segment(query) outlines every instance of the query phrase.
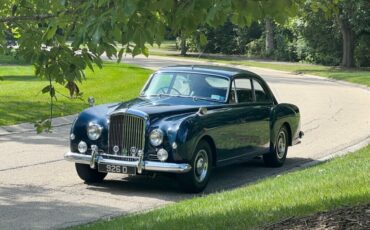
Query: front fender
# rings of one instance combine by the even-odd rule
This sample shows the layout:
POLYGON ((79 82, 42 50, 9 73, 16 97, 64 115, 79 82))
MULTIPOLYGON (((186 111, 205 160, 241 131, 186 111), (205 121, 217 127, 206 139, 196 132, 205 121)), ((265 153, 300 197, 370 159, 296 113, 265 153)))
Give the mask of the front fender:
POLYGON ((190 162, 193 153, 197 143, 204 132, 200 117, 195 113, 188 113, 164 118, 151 125, 149 132, 155 128, 159 128, 164 132, 165 138, 163 146, 172 153, 172 160, 176 162, 190 162), (176 143, 177 148, 173 150, 173 143, 176 143))
POLYGON ((93 145, 97 145, 100 149, 107 150, 108 142, 108 123, 109 113, 119 104, 106 104, 89 108, 81 112, 73 124, 70 132, 74 134, 75 138, 70 141, 70 148, 72 152, 77 152, 77 146, 80 141, 85 141, 89 146, 93 145), (87 127, 90 122, 97 123, 103 127, 102 135, 98 140, 94 141, 90 140, 87 135, 87 127))

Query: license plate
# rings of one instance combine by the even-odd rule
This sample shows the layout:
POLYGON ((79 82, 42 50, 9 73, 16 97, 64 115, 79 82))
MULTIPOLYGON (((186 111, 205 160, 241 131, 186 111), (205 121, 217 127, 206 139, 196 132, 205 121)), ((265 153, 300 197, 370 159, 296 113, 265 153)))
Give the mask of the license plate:
POLYGON ((112 173, 132 174, 136 174, 136 169, 135 167, 125 166, 114 165, 106 164, 99 164, 98 166, 98 170, 99 172, 112 173))

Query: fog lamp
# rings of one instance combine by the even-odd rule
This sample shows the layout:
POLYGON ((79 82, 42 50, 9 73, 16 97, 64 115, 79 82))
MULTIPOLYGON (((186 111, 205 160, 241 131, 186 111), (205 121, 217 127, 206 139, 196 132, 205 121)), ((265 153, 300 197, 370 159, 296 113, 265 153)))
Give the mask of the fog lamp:
POLYGON ((87 151, 87 146, 86 142, 82 141, 80 141, 78 145, 78 151, 81 153, 86 153, 87 151))
POLYGON ((162 148, 158 150, 157 154, 157 158, 161 161, 166 161, 168 158, 168 152, 164 149, 162 148))

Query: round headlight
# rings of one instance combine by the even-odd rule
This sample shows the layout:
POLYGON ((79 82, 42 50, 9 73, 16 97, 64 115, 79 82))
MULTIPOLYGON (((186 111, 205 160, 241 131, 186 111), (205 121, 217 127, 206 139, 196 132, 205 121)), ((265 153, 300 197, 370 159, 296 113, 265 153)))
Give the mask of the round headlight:
POLYGON ((160 146, 158 145, 162 144, 163 140, 163 133, 162 131, 158 129, 154 129, 150 134, 149 137, 150 141, 153 146, 160 146))
POLYGON ((157 153, 157 156, 160 161, 166 161, 168 157, 168 153, 165 149, 161 148, 163 149, 159 149, 157 153))
POLYGON ((86 153, 87 151, 87 145, 84 141, 80 141, 78 145, 78 151, 81 153, 86 153))
POLYGON ((100 136, 102 132, 103 128, 98 124, 90 122, 87 128, 87 134, 90 140, 97 140, 100 136))

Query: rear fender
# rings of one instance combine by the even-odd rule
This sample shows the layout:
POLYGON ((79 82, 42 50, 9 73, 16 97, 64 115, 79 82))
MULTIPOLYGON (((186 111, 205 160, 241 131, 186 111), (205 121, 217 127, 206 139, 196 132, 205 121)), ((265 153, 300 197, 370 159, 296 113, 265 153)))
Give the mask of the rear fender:
POLYGON ((290 136, 289 143, 291 145, 295 144, 295 141, 299 135, 300 129, 300 112, 298 107, 292 104, 283 103, 276 105, 273 109, 271 115, 271 122, 270 127, 271 131, 270 136, 271 144, 271 148, 275 148, 274 144, 277 137, 277 135, 281 127, 285 124, 287 125, 290 130, 291 134, 290 136))

